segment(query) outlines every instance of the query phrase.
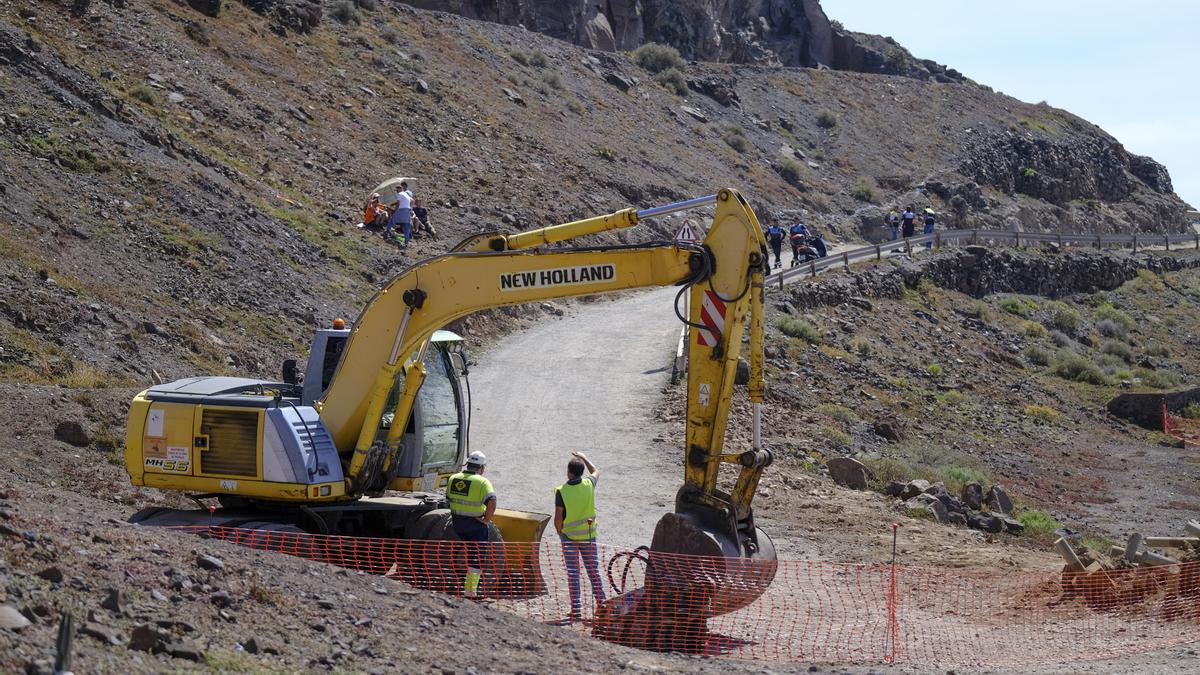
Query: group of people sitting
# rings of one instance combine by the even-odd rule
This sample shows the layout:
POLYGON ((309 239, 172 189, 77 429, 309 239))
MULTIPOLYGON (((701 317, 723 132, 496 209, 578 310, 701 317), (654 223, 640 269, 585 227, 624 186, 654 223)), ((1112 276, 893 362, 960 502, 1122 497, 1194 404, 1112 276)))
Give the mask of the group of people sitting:
POLYGON ((421 203, 420 199, 414 197, 406 182, 401 182, 396 192, 396 203, 390 205, 382 202, 379 192, 372 194, 366 207, 363 218, 363 226, 372 229, 381 229, 385 240, 397 242, 402 248, 406 248, 410 240, 424 232, 432 237, 436 236, 436 232, 430 222, 428 211, 421 203), (398 233, 393 237, 393 230, 398 233))
POLYGON ((781 268, 781 252, 784 239, 787 238, 791 244, 793 256, 791 263, 793 267, 809 260, 827 256, 827 247, 822 235, 808 228, 802 221, 798 221, 786 230, 776 222, 771 225, 765 233, 775 258, 774 268, 781 268))

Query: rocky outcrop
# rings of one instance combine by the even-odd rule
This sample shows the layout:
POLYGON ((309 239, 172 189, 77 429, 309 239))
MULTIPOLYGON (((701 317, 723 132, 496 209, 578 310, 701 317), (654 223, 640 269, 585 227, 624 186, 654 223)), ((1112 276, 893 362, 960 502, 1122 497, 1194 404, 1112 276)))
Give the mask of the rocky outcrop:
POLYGON ((969 246, 964 249, 939 253, 927 259, 906 263, 891 269, 876 269, 854 274, 832 276, 789 287, 789 300, 795 308, 804 309, 858 302, 863 298, 900 298, 905 287, 915 288, 926 279, 938 286, 976 297, 997 293, 1016 293, 1055 298, 1077 293, 1088 293, 1114 289, 1137 276, 1138 271, 1144 269, 1160 272, 1200 268, 1200 256, 1177 257, 1093 251, 1077 251, 1049 254, 969 246))
POLYGON ((897 75, 947 82, 964 80, 961 74, 933 62, 918 60, 889 38, 852 33, 831 22, 817 0, 610 0, 604 3, 586 0, 417 0, 408 4, 426 9, 446 11, 481 20, 522 26, 585 47, 604 51, 631 50, 649 42, 671 45, 690 60, 828 68, 897 75))

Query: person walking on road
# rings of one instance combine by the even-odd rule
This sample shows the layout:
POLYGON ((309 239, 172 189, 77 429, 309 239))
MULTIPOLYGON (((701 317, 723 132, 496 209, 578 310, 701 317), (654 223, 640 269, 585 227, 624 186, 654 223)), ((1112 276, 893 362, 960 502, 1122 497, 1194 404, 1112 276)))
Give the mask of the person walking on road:
POLYGON ((898 240, 900 232, 900 217, 893 209, 885 220, 885 224, 890 230, 890 241, 894 241, 898 240))
POLYGON ((915 232, 915 220, 916 216, 913 210, 913 206, 909 204, 901 216, 902 226, 902 236, 907 239, 913 236, 915 232))
POLYGON ((487 459, 483 452, 475 451, 469 455, 464 470, 451 476, 447 484, 447 495, 452 515, 452 524, 455 532, 462 541, 467 542, 467 561, 468 567, 464 582, 464 595, 471 599, 477 599, 482 570, 481 561, 482 545, 489 541, 490 526, 496 509, 497 499, 490 481, 482 475, 486 467, 487 459))
POLYGON ((606 599, 600 572, 599 550, 596 541, 597 528, 596 521, 595 488, 600 472, 582 452, 572 452, 573 457, 567 464, 567 482, 555 488, 555 510, 554 523, 562 543, 570 595, 571 607, 567 622, 574 623, 582 620, 581 585, 579 563, 582 558, 597 606, 606 599))
POLYGON ((781 251, 785 233, 784 229, 777 223, 773 223, 768 229, 766 235, 772 251, 774 253, 775 261, 774 268, 781 268, 781 251))
MULTIPOLYGON (((924 223, 923 234, 927 235, 934 233, 936 222, 935 213, 932 208, 926 208, 924 211, 924 223)), ((927 250, 932 249, 932 242, 926 242, 925 246, 927 250)))

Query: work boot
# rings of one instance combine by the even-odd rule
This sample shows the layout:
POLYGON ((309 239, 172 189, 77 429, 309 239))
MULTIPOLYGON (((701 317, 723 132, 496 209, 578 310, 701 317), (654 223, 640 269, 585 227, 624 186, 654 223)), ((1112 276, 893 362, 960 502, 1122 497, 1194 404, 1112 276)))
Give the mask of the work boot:
POLYGON ((577 610, 571 610, 566 621, 570 624, 579 623, 583 621, 581 611, 577 610))

